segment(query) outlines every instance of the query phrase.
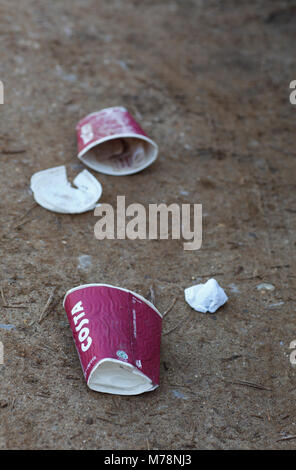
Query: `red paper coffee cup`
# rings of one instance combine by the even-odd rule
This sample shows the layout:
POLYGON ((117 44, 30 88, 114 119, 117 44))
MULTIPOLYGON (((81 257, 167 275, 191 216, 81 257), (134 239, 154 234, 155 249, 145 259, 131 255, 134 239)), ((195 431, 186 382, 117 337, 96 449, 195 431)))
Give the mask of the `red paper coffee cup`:
POLYGON ((140 171, 152 164, 157 159, 158 149, 157 144, 151 139, 147 135, 127 110, 123 107, 110 107, 88 115, 78 122, 76 128, 77 132, 78 152, 78 158, 82 160, 84 164, 96 171, 111 175, 129 175, 140 171))
POLYGON ((153 390, 159 386, 160 353, 162 317, 154 305, 138 294, 126 289, 104 284, 89 284, 76 287, 67 292, 64 299, 64 307, 67 314, 78 354, 87 384, 91 389, 102 392, 123 395, 134 395, 153 390))

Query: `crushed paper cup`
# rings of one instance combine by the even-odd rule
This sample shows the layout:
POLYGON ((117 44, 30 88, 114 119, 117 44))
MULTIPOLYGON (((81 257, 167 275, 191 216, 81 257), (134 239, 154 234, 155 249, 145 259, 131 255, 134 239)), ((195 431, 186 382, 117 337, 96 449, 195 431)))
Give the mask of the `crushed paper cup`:
POLYGON ((134 395, 153 390, 159 386, 160 354, 162 316, 153 304, 138 294, 126 289, 104 284, 88 284, 79 286, 68 291, 65 296, 63 305, 68 317, 77 351, 88 387, 93 390, 106 393, 122 395, 134 395))
POLYGON ((102 187, 98 180, 87 170, 84 170, 77 175, 73 182, 76 187, 75 189, 68 180, 65 166, 59 166, 35 173, 31 178, 30 186, 34 196, 35 201, 43 207, 51 211, 59 213, 67 213, 72 214, 85 212, 94 208, 102 193, 102 187))
POLYGON ((110 107, 88 115, 78 122, 76 128, 77 134, 78 154, 78 158, 86 165, 96 171, 110 175, 128 175, 139 172, 149 166, 156 160, 158 152, 158 145, 151 139, 147 135, 126 109, 123 107, 110 107))
POLYGON ((204 313, 208 312, 213 313, 220 307, 227 302, 228 298, 223 289, 219 286, 218 282, 214 279, 210 279, 204 284, 198 284, 185 289, 185 299, 188 304, 195 310, 204 313))

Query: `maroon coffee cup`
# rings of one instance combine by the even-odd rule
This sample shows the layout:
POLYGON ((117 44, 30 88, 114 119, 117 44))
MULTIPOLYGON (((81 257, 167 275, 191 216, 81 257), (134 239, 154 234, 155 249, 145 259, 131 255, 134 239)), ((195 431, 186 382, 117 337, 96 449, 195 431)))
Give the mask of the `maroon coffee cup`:
POLYGON ((160 353, 162 317, 153 304, 141 296, 129 290, 104 284, 89 284, 76 287, 67 292, 64 299, 64 307, 67 314, 78 354, 87 384, 91 389, 102 392, 123 395, 134 395, 153 390, 159 385, 160 353))
POLYGON ((84 164, 96 171, 111 175, 129 175, 140 171, 152 164, 157 157, 158 151, 158 145, 151 139, 147 135, 140 126, 126 109, 122 107, 110 107, 88 115, 78 122, 76 128, 77 134, 78 158, 82 160, 84 164))

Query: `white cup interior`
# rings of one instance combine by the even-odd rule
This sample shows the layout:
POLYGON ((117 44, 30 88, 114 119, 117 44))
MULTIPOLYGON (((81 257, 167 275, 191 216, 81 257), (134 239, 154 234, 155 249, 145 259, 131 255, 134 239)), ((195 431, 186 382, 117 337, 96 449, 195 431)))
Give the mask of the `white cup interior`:
POLYGON ((106 140, 95 145, 80 157, 83 162, 89 167, 96 171, 106 174, 113 175, 123 175, 132 174, 142 170, 151 164, 156 159, 158 151, 158 148, 156 144, 148 139, 126 136, 128 137, 119 137, 106 140))
POLYGON ((91 373, 88 382, 88 386, 93 390, 106 393, 122 395, 134 395, 153 390, 157 386, 153 386, 151 380, 135 367, 128 363, 126 363, 113 359, 104 359, 98 363, 91 373))

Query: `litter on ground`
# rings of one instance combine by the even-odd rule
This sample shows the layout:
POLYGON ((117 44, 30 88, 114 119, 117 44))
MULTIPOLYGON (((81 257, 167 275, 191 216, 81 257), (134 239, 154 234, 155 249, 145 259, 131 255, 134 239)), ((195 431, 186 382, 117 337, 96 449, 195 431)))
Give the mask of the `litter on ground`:
POLYGON ((219 286, 218 282, 214 279, 210 279, 204 284, 198 284, 185 289, 185 299, 188 304, 195 310, 204 313, 208 312, 213 313, 220 307, 227 302, 228 298, 223 289, 219 286))
POLYGON ((257 290, 264 290, 273 291, 275 289, 274 285, 273 285, 269 283, 260 283, 262 284, 257 285, 257 290))
POLYGON ((66 166, 59 166, 35 173, 31 178, 31 187, 36 202, 43 207, 51 211, 59 213, 70 213, 68 214, 82 213, 94 209, 102 193, 102 187, 98 180, 87 170, 84 170, 77 175, 72 183, 77 187, 75 189, 67 179, 66 166))

